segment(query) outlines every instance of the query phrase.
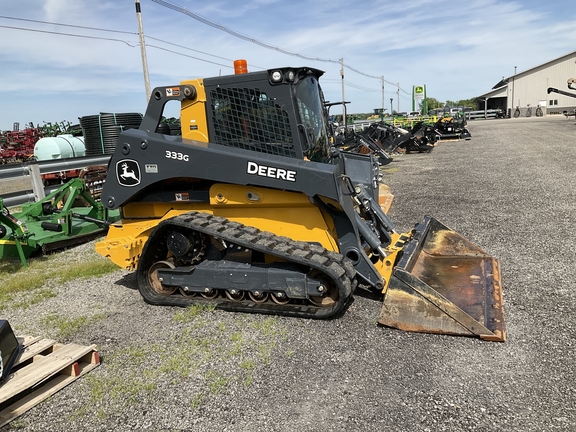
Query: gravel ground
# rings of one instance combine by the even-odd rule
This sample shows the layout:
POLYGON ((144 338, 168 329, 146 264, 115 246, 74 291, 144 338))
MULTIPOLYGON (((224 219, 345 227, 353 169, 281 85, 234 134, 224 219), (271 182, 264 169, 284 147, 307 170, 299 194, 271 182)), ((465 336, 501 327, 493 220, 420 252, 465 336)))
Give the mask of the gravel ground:
MULTIPOLYGON (((21 333, 57 338, 64 342, 98 345, 103 364, 5 427, 32 431, 109 430, 286 431, 463 431, 529 431, 576 430, 575 342, 576 336, 576 309, 573 220, 576 148, 574 120, 556 117, 469 122, 472 141, 442 142, 429 154, 399 155, 386 170, 385 179, 396 196, 389 214, 399 230, 407 230, 429 213, 501 259, 508 339, 505 343, 486 342, 470 338, 406 333, 376 325, 381 302, 359 295, 343 315, 331 320, 320 321, 149 306, 140 299, 133 275, 121 271, 99 278, 50 287, 58 295, 26 309, 5 308, 3 315, 21 333), (84 319, 73 334, 65 337, 45 317, 56 316, 84 319)), ((93 259, 93 243, 61 253, 64 261, 76 256, 93 259)))

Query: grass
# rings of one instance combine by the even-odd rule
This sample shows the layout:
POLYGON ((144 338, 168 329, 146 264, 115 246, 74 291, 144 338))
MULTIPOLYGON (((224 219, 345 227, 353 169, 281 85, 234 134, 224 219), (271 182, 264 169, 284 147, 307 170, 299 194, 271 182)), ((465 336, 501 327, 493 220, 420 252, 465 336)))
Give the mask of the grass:
POLYGON ((259 368, 271 364, 278 341, 285 337, 286 330, 275 317, 263 319, 260 315, 227 314, 221 319, 212 306, 192 306, 174 313, 172 317, 174 334, 166 334, 161 330, 155 343, 150 344, 126 346, 105 356, 102 367, 86 377, 85 383, 90 399, 87 406, 100 406, 97 413, 80 407, 71 418, 82 416, 107 417, 116 415, 127 408, 155 402, 156 381, 170 382, 176 391, 184 386, 194 388, 181 401, 192 411, 200 408, 214 398, 235 386, 251 386, 259 368))
MULTIPOLYGON (((171 317, 167 314, 166 331, 160 330, 157 340, 152 343, 135 342, 116 348, 105 354, 101 367, 85 377, 80 386, 89 402, 75 411, 69 418, 91 417, 96 421, 117 415, 127 408, 141 407, 154 402, 158 390, 156 382, 170 382, 176 391, 184 385, 193 388, 182 401, 192 411, 200 408, 219 395, 237 386, 251 386, 260 369, 273 362, 278 341, 286 335, 286 330, 275 317, 264 318, 260 315, 230 314, 220 320, 214 304, 204 304, 177 310, 171 317)), ((78 254, 71 250, 30 260, 28 268, 14 263, 0 263, 0 308, 25 308, 57 295, 57 285, 70 281, 100 276, 119 270, 113 263, 93 252, 78 254)), ((41 324, 57 333, 57 337, 70 338, 83 328, 107 316, 101 311, 74 317, 63 316, 54 312, 39 320, 41 324)))
POLYGON ((400 168, 398 167, 386 167, 386 166, 381 168, 381 172, 384 174, 394 174, 400 171, 400 168))
POLYGON ((207 312, 212 312, 216 309, 216 305, 210 303, 208 304, 199 304, 190 306, 175 314, 174 319, 175 321, 183 323, 188 323, 192 322, 198 318, 202 313, 207 312))
POLYGON ((83 254, 81 260, 75 257, 73 249, 53 254, 31 259, 28 267, 22 267, 20 262, 0 261, 0 279, 2 283, 0 287, 0 311, 9 306, 19 308, 25 308, 56 295, 55 291, 44 285, 51 284, 60 284, 70 281, 95 277, 99 277, 118 270, 117 266, 107 259, 100 256, 94 251, 88 254, 83 254))
POLYGON ((98 314, 91 317, 81 316, 73 318, 68 318, 60 316, 59 314, 53 313, 42 319, 41 322, 46 326, 54 328, 57 330, 57 336, 60 337, 67 338, 75 334, 84 326, 98 321, 103 319, 107 316, 103 314, 98 314))

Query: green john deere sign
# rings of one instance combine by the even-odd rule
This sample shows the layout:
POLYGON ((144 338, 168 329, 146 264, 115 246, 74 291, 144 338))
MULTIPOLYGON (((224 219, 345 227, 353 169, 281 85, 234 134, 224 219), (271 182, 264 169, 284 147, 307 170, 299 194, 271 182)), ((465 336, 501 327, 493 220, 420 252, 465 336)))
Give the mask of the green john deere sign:
POLYGON ((412 102, 412 110, 415 111, 418 105, 421 105, 422 114, 425 114, 427 110, 426 97, 426 85, 413 85, 412 102))

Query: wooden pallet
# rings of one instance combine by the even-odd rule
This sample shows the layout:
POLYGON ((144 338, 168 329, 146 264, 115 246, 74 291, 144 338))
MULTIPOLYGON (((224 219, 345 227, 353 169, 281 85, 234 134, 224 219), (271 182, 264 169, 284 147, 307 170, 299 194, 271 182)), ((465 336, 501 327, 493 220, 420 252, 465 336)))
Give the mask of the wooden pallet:
POLYGON ((23 345, 23 349, 14 366, 8 379, 0 388, 0 427, 5 425, 81 376, 98 366, 101 360, 95 345, 87 346, 72 344, 60 344, 53 340, 36 337, 25 336, 18 337, 18 341, 23 345))

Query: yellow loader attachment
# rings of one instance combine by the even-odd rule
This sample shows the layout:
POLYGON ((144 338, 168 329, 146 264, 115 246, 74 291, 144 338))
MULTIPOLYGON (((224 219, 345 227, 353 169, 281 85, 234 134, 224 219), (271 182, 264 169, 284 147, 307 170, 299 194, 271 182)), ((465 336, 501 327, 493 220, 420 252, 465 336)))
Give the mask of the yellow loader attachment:
POLYGON ((499 261, 488 254, 476 245, 430 216, 426 216, 423 222, 418 225, 413 232, 413 237, 402 249, 401 256, 395 266, 386 291, 383 306, 379 320, 381 324, 407 331, 472 336, 491 341, 505 341, 506 337, 499 261))

